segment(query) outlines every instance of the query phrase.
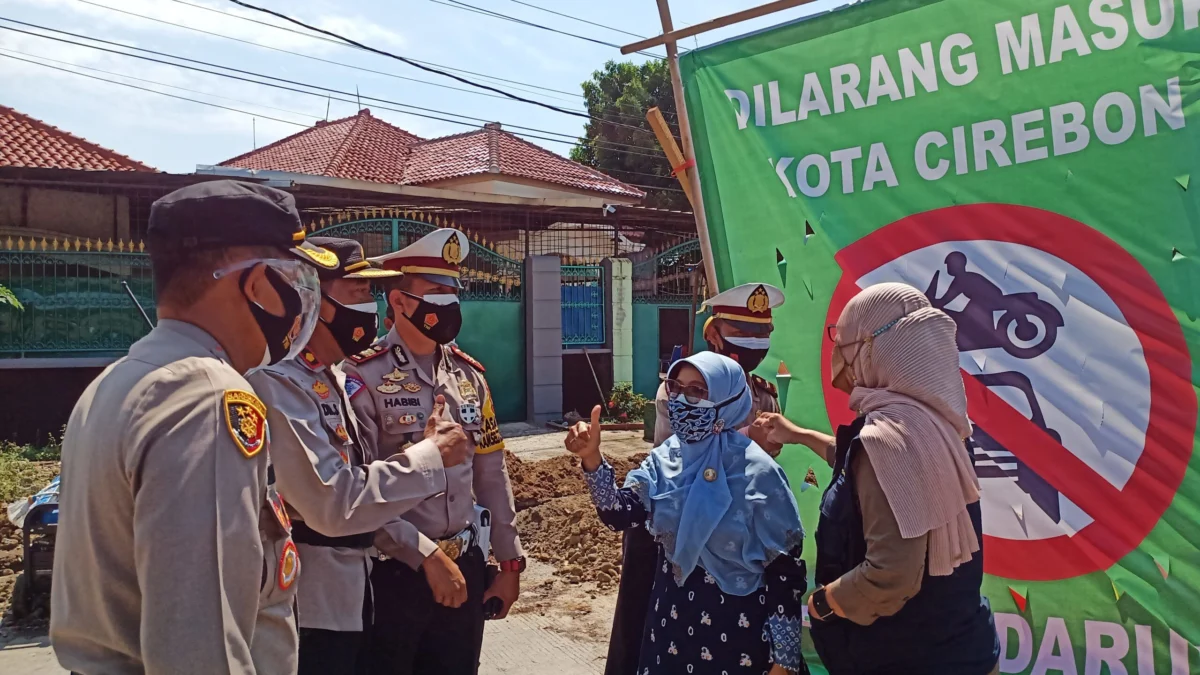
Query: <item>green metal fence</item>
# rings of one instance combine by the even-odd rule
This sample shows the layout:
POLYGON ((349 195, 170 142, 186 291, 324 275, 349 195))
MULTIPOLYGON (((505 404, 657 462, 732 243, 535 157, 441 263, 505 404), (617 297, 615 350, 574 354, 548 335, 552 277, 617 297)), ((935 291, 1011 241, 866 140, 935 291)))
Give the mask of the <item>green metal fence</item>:
POLYGON ((147 255, 125 244, 48 240, 30 242, 9 240, 0 244, 0 284, 9 288, 24 306, 24 312, 7 307, 0 308, 0 356, 36 356, 120 353, 149 329, 124 288, 124 281, 149 313, 154 315, 153 282, 147 255))
MULTIPOLYGON (((0 305, 0 358, 121 354, 149 330, 123 285, 124 281, 153 319, 155 315, 154 288, 149 258, 141 244, 76 240, 8 238, 0 242, 0 285, 8 287, 25 307, 24 311, 0 305)), ((438 227, 453 226, 450 222, 415 214, 411 217, 368 218, 338 222, 316 222, 311 236, 333 236, 353 238, 363 243, 369 256, 401 249, 438 227)), ((521 302, 523 263, 495 252, 476 236, 462 267, 463 301, 521 302)))
POLYGON ((604 280, 605 276, 603 267, 598 265, 562 265, 561 270, 561 294, 562 344, 567 347, 601 345, 606 343, 605 324, 604 280))
POLYGON ((702 256, 698 240, 693 239, 665 250, 651 258, 633 265, 633 303, 691 305, 698 286, 702 281, 702 274, 695 273, 702 264, 702 256))

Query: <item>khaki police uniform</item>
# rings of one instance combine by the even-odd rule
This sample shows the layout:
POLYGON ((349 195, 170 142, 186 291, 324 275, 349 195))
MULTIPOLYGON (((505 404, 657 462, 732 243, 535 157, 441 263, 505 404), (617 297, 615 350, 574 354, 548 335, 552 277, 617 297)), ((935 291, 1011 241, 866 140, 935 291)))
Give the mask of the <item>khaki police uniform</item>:
POLYGON ((349 407, 344 374, 319 362, 307 349, 300 358, 275 364, 251 374, 249 380, 268 407, 268 419, 272 427, 271 453, 279 492, 285 496, 305 570, 298 584, 298 626, 331 631, 362 631, 370 565, 368 550, 372 545, 373 532, 423 500, 446 489, 446 476, 439 449, 433 441, 420 439, 399 456, 378 458, 364 446, 357 419, 349 407))
POLYGON ((491 546, 497 558, 505 561, 523 555, 514 523, 515 507, 493 404, 482 366, 455 346, 441 346, 435 354, 433 374, 424 372, 393 329, 375 346, 343 363, 350 400, 362 427, 367 447, 374 448, 379 456, 408 452, 409 446, 420 441, 436 395, 444 395, 448 411, 463 428, 472 442, 473 451, 465 463, 445 469, 446 493, 425 501, 382 529, 375 544, 386 556, 398 558, 416 570, 440 541, 460 533, 474 522, 476 501, 491 512, 491 546))
POLYGON ((59 527, 56 544, 50 637, 61 665, 75 673, 115 675, 142 673, 290 673, 295 671, 296 631, 291 609, 300 564, 285 521, 269 500, 267 434, 264 407, 213 337, 198 327, 178 321, 164 320, 89 386, 75 406, 64 437, 59 527))

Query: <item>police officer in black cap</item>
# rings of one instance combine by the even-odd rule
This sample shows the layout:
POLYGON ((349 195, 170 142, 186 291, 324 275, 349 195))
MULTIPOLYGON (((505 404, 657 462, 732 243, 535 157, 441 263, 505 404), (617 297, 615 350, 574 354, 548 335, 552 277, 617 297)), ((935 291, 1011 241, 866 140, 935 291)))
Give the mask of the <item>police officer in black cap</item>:
POLYGON ((154 203, 147 238, 155 281, 158 325, 88 387, 73 410, 63 441, 62 491, 52 594, 51 640, 61 665, 78 674, 191 673, 294 673, 296 668, 296 628, 292 608, 299 563, 283 502, 268 484, 267 411, 243 375, 249 370, 294 356, 311 336, 320 297, 317 268, 336 268, 337 256, 307 242, 292 195, 265 186, 217 180, 183 188, 154 203))

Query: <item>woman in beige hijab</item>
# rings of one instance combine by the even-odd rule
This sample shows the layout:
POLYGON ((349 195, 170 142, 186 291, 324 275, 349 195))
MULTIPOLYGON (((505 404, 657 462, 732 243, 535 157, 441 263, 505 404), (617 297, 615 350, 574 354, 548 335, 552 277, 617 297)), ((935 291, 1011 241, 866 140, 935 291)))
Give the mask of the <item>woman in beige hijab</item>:
POLYGON ((834 476, 823 497, 817 533, 816 591, 808 599, 814 644, 831 675, 896 675, 912 673, 983 675, 997 671, 999 643, 988 601, 979 594, 983 576, 978 484, 964 439, 970 435, 965 392, 958 364, 955 321, 932 306, 921 292, 906 284, 888 283, 868 287, 850 301, 828 334, 833 343, 832 385, 848 394, 857 419, 833 436, 798 427, 778 414, 762 415, 755 424, 766 428, 773 442, 806 445, 834 467, 834 476))

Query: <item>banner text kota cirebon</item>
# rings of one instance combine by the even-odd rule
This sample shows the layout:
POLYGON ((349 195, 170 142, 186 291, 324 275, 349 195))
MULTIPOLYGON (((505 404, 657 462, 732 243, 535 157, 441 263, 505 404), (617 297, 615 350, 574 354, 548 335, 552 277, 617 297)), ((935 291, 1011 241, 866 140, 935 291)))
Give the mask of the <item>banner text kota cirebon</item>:
MULTIPOLYGON (((1119 145, 1139 134, 1145 138, 1185 127, 1178 76, 1161 83, 1146 83, 1135 91, 1111 91, 1091 101, 1064 101, 1009 116, 925 132, 911 142, 911 157, 920 178, 936 182, 951 173, 960 175, 1080 152, 1093 143, 1119 145), (1003 146, 1011 137, 1012 153, 1003 146)), ((891 63, 883 53, 872 56, 867 67, 866 96, 862 94, 863 70, 857 62, 833 66, 827 73, 805 72, 797 102, 788 95, 795 83, 772 81, 743 90, 729 89, 724 92, 735 105, 734 119, 739 129, 804 123, 813 113, 822 117, 937 92, 941 86, 968 87, 979 75, 980 62, 971 35, 959 31, 942 39, 936 50, 933 41, 897 51, 891 63)), ((1166 36, 1179 21, 1186 32, 1200 27, 1200 0, 1129 0, 1130 18, 1119 12, 1126 0, 1092 0, 1083 23, 1070 5, 1056 6, 1050 26, 1043 25, 1038 13, 994 24, 998 61, 990 61, 1006 76, 1016 76, 1029 69, 1119 48, 1131 39, 1151 40, 1166 36), (1157 17, 1148 16, 1147 4, 1156 5, 1157 17)), ((768 158, 789 197, 821 197, 838 184, 843 194, 899 185, 892 158, 897 142, 891 140, 794 157, 768 158)))

